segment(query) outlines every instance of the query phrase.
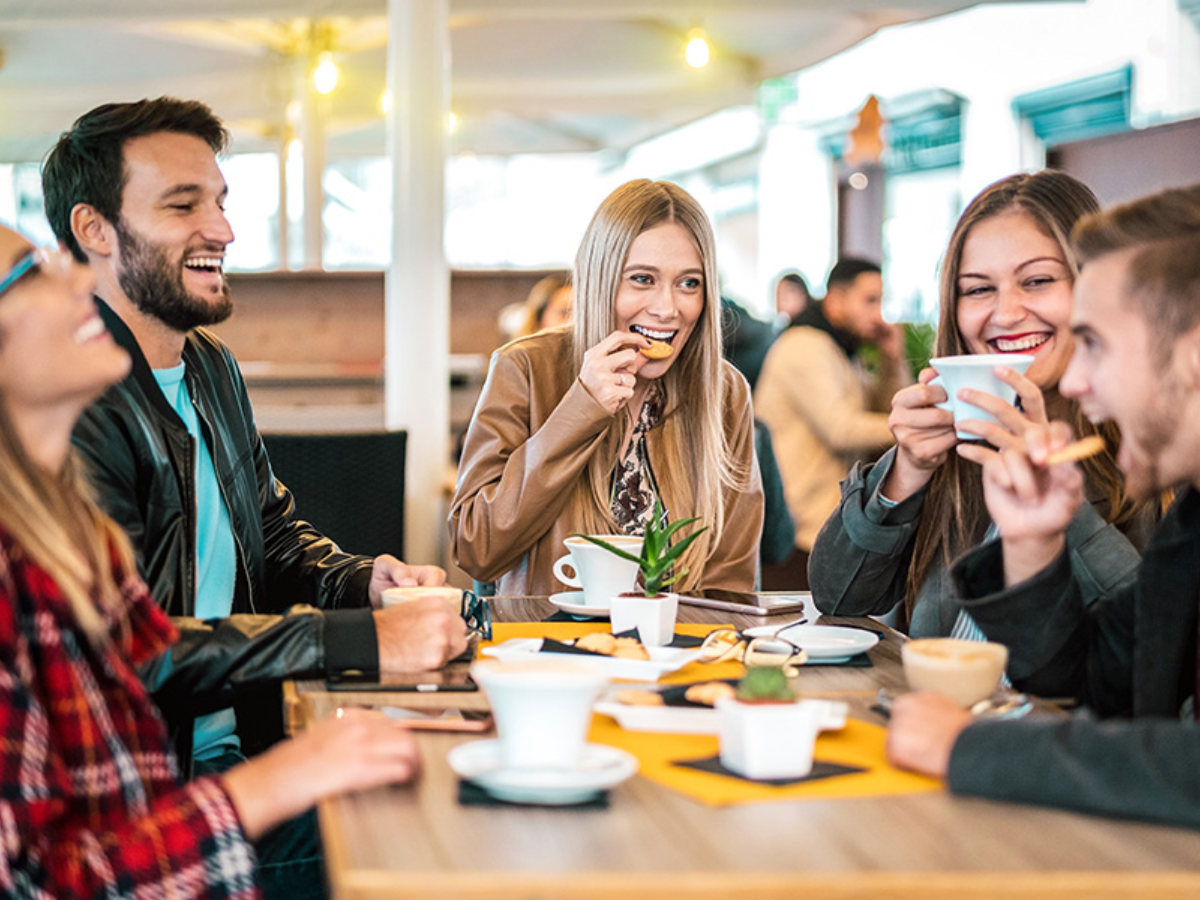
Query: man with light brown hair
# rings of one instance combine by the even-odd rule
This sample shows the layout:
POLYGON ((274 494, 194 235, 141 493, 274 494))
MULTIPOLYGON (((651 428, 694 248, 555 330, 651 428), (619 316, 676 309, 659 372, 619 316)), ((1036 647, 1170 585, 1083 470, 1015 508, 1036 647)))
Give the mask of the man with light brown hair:
POLYGON ((1166 192, 1082 220, 1074 240, 1083 268, 1076 283, 1072 326, 1077 348, 1060 385, 1064 395, 1077 398, 1091 421, 1113 420, 1123 432, 1119 458, 1131 496, 1145 500, 1178 486, 1181 491, 1146 549, 1137 582, 1085 609, 1064 548, 1064 529, 1083 498, 1083 478, 1075 463, 1048 464, 1048 455, 1071 441, 1069 429, 1061 421, 1026 431, 1025 446, 998 452, 975 446, 959 452, 983 465, 986 503, 1002 537, 961 559, 953 572, 964 605, 989 638, 1010 646, 1009 675, 1017 687, 1040 695, 1076 697, 1086 709, 1068 718, 973 722, 968 713, 932 695, 909 695, 895 703, 888 751, 895 764, 947 778, 951 791, 1200 828, 1200 708, 1195 704, 1200 675, 1197 640, 1200 611, 1200 260, 1200 185, 1166 192))

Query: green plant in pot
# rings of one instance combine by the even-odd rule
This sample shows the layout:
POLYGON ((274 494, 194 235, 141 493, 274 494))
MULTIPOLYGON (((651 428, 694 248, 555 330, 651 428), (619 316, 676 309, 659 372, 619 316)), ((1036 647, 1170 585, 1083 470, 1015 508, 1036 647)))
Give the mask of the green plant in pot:
POLYGON ((581 534, 576 536, 602 547, 620 557, 638 564, 642 578, 643 592, 647 598, 662 595, 663 589, 687 574, 688 568, 673 573, 674 565, 699 535, 706 530, 707 526, 700 527, 672 544, 671 540, 683 529, 700 520, 695 516, 667 523, 661 500, 656 500, 654 510, 646 526, 640 556, 636 556, 600 538, 581 534))
POLYGON ((755 666, 747 669, 746 674, 738 683, 736 696, 737 700, 744 703, 789 703, 797 700, 797 694, 789 677, 782 667, 772 666, 755 666))

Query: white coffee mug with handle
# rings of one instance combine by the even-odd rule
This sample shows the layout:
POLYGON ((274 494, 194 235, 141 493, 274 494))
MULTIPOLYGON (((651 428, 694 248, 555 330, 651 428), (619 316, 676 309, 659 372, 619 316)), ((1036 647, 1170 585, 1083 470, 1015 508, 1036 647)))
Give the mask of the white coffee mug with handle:
MULTIPOLYGON (((930 383, 943 387, 949 399, 936 405, 951 412, 956 423, 966 419, 976 419, 991 422, 997 422, 994 416, 982 409, 959 398, 957 394, 960 389, 968 388, 994 395, 1011 404, 1016 402, 1016 391, 995 374, 996 367, 1005 366, 1023 374, 1034 360, 1034 356, 1026 354, 974 354, 931 359, 929 364, 938 374, 930 383)), ((960 430, 956 432, 960 440, 980 440, 981 436, 960 430)))
MULTIPOLYGON (((612 597, 635 588, 639 566, 637 562, 627 560, 598 545, 579 537, 572 536, 564 540, 569 553, 555 562, 553 569, 556 578, 568 586, 582 589, 585 605, 608 608, 612 597), (574 574, 566 573, 568 566, 574 574)), ((636 556, 640 554, 642 537, 626 535, 595 535, 600 538, 636 556)))

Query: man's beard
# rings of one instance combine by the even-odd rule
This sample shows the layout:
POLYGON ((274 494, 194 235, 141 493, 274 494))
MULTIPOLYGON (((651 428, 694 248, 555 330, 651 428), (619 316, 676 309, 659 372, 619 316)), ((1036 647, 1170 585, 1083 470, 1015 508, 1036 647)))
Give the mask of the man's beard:
POLYGON ((119 221, 115 227, 121 248, 121 262, 117 269, 118 282, 125 294, 139 311, 155 318, 176 331, 186 332, 196 327, 220 323, 231 315, 233 307, 227 284, 223 280, 219 296, 212 301, 199 300, 188 292, 183 282, 181 262, 177 265, 172 262, 165 248, 149 240, 143 240, 119 221))
POLYGON ((1133 424, 1130 436, 1136 441, 1130 449, 1139 465, 1126 474, 1126 491, 1134 502, 1144 502, 1175 485, 1163 483, 1164 477, 1160 470, 1160 462, 1163 451, 1170 443, 1179 429, 1178 412, 1182 407, 1185 391, 1174 374, 1168 372, 1153 398, 1138 421, 1133 424))

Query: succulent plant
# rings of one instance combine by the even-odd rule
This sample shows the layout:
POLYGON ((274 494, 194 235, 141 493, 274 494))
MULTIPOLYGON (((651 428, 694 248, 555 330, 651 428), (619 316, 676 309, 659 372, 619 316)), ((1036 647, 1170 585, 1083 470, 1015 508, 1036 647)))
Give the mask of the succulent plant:
POLYGON ((648 597, 657 596, 663 589, 688 573, 688 568, 672 573, 673 566, 690 545, 708 526, 701 527, 672 544, 671 539, 682 529, 698 521, 697 517, 683 519, 668 523, 661 500, 656 499, 654 510, 646 526, 640 556, 636 556, 600 538, 581 534, 576 536, 598 545, 625 559, 638 563, 642 577, 644 594, 648 597))
POLYGON ((737 699, 744 702, 786 702, 795 700, 797 695, 786 673, 780 666, 756 666, 747 669, 746 675, 739 682, 737 690, 737 699))

